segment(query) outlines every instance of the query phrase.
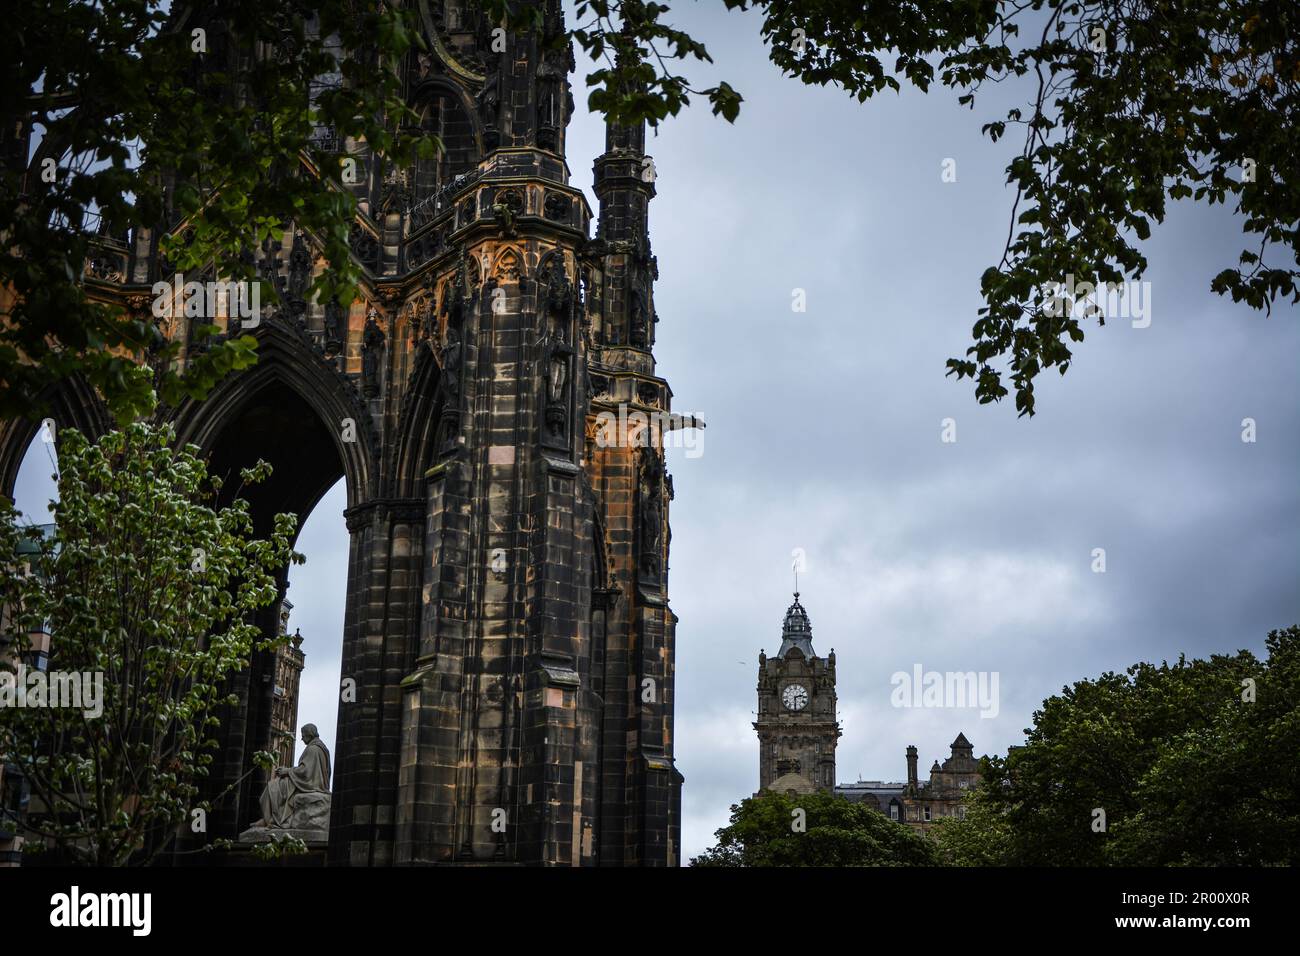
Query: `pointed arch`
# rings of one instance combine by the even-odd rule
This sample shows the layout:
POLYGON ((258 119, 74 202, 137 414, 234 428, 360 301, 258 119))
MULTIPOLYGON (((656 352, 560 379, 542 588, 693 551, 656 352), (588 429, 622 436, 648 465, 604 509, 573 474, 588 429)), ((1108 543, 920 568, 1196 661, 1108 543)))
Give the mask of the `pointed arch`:
POLYGON ((211 453, 229 424, 234 421, 272 385, 282 386, 305 402, 331 437, 346 479, 348 507, 353 507, 373 496, 376 481, 375 468, 377 440, 369 414, 353 384, 334 368, 330 367, 309 341, 299 333, 275 321, 265 323, 252 332, 258 343, 258 362, 249 370, 226 378, 215 387, 204 402, 186 400, 172 416, 179 442, 195 444, 203 453, 211 453))
POLYGON ((517 282, 527 274, 524 259, 520 252, 513 246, 506 246, 494 255, 492 274, 498 283, 512 283, 517 282))
POLYGON ((385 496, 395 498, 415 498, 423 495, 423 480, 425 472, 433 465, 436 453, 435 443, 443 404, 439 389, 441 372, 430 343, 422 342, 416 345, 416 357, 398 420, 394 456, 388 471, 389 481, 385 496))
POLYGON ((65 379, 46 391, 40 403, 46 409, 45 414, 35 417, 12 417, 0 421, 0 493, 12 500, 19 471, 29 446, 45 418, 53 418, 56 429, 75 428, 92 442, 113 427, 113 419, 99 394, 84 377, 78 374, 65 379))
POLYGON ((434 158, 419 161, 414 165, 412 188, 413 200, 418 202, 434 194, 445 184, 476 167, 483 153, 482 131, 474 102, 462 88, 444 77, 432 77, 418 84, 411 94, 411 107, 418 116, 420 131, 438 136, 443 147, 434 158))

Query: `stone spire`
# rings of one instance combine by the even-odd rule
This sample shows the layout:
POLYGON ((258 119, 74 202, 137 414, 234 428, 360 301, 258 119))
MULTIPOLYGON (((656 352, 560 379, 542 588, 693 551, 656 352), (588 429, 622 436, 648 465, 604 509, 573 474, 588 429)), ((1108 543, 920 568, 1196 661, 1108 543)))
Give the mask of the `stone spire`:
POLYGON ((604 269, 611 283, 601 330, 601 344, 607 347, 630 348, 648 354, 629 356, 626 360, 650 373, 654 362, 648 355, 654 344, 656 315, 653 304, 653 283, 658 277, 657 263, 651 252, 648 223, 648 204, 656 194, 654 160, 645 154, 645 123, 640 122, 627 126, 611 123, 606 124, 606 151, 594 163, 594 190, 600 206, 595 248, 604 254, 604 269))

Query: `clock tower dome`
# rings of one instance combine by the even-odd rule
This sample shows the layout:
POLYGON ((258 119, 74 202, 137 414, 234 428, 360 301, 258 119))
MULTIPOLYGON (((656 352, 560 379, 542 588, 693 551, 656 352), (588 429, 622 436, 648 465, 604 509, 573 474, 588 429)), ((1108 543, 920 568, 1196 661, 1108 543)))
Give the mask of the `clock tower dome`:
POLYGON ((833 649, 827 658, 818 657, 813 649, 811 623, 797 591, 784 619, 781 648, 772 659, 760 652, 758 679, 758 713, 754 726, 760 742, 760 792, 769 789, 802 793, 835 788, 835 750, 841 733, 836 716, 835 657, 833 649))

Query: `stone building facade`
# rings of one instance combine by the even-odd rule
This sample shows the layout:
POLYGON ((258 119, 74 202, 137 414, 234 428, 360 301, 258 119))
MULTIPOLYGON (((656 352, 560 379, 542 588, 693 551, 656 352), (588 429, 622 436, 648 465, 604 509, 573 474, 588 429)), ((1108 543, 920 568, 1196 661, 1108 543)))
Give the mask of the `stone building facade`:
MULTIPOLYGON (((668 594, 669 507, 672 495, 660 430, 598 435, 601 412, 638 411, 676 429, 671 389, 655 368, 657 260, 649 239, 649 205, 657 191, 643 128, 610 127, 595 166, 596 212, 570 182, 565 132, 573 110, 571 49, 552 43, 564 28, 560 0, 538 0, 540 29, 506 34, 503 48, 476 3, 430 0, 417 6, 428 52, 413 49, 401 67, 409 105, 446 148, 409 168, 388 167, 361 142, 339 143, 361 169, 350 249, 364 271, 360 295, 347 309, 312 301, 305 291, 323 264, 318 242, 290 223, 255 251, 256 268, 283 298, 253 329, 217 317, 218 333, 244 332, 258 339, 257 366, 221 382, 203 402, 189 400, 159 413, 223 475, 263 458, 274 466, 270 480, 244 492, 260 532, 278 510, 306 516, 335 481, 345 480, 349 551, 329 858, 332 865, 447 864, 678 865, 681 778, 673 753, 675 625, 668 594)), ((89 294, 150 322, 151 284, 172 276, 158 242, 187 224, 170 209, 155 228, 104 238, 84 277, 89 294)), ((214 793, 244 776, 268 737, 274 714, 274 655, 261 652, 234 678, 211 781, 214 793)), ((50 417, 92 435, 111 425, 103 403, 86 383, 73 380, 50 397, 50 417)), ((236 836, 256 818, 265 775, 258 770, 210 817, 207 838, 236 836)), ((39 421, 0 422, 0 492, 11 495, 22 455, 39 421)), ((203 347, 192 318, 176 318, 163 331, 186 350, 203 347)), ((214 27, 207 63, 237 62, 214 27)), ((209 25, 202 9, 179 13, 178 30, 209 25)), ((278 625, 272 607, 259 620, 268 634, 278 625)))
POLYGON ((811 623, 797 593, 784 618, 781 647, 772 659, 760 652, 758 680, 758 714, 754 725, 760 744, 760 791, 768 789, 801 793, 832 789, 835 779, 835 752, 841 732, 838 724, 834 650, 824 659, 813 650, 811 623))
POLYGON ((950 756, 941 763, 935 760, 925 781, 918 779, 918 749, 910 745, 906 748, 907 782, 860 781, 836 786, 834 792, 852 801, 866 804, 899 822, 903 822, 919 832, 925 832, 941 819, 948 817, 965 818, 963 800, 967 793, 980 782, 979 759, 973 757, 973 747, 962 732, 950 746, 950 756))
POLYGON ((811 621, 797 594, 784 619, 780 649, 772 659, 760 651, 757 692, 759 709, 753 726, 759 738, 759 792, 806 793, 830 791, 853 802, 862 803, 922 833, 943 817, 964 817, 963 797, 979 782, 979 761, 964 734, 959 734, 942 765, 936 759, 925 782, 918 779, 918 748, 907 746, 907 782, 862 781, 835 784, 835 752, 841 732, 836 715, 835 652, 822 659, 813 651, 811 621))

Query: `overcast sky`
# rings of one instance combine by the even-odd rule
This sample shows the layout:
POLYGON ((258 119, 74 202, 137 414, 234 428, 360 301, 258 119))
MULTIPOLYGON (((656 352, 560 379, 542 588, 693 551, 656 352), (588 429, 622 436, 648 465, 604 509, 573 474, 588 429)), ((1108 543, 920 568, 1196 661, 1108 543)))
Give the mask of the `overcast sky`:
MULTIPOLYGON (((978 129, 1001 112, 992 98, 971 113, 944 92, 885 94, 866 105, 780 77, 759 46, 757 18, 684 3, 673 21, 707 43, 717 67, 689 73, 701 87, 725 77, 746 97, 735 126, 711 116, 702 99, 648 141, 658 174, 650 231, 659 263, 657 359, 674 392, 674 408, 707 420, 701 457, 668 452, 674 481, 670 597, 680 621, 677 632, 676 759, 685 778, 683 848, 688 858, 708 846, 733 804, 757 788, 758 755, 753 722, 758 651, 775 652, 791 590, 791 551, 803 548, 808 566, 799 581, 818 653, 836 652, 841 720, 837 779, 903 779, 905 746, 918 746, 923 772, 962 730, 981 755, 1019 743, 1037 705, 1070 682, 1144 661, 1262 648, 1267 630, 1300 622, 1300 380, 1300 328, 1289 305, 1268 318, 1209 293, 1210 276, 1235 262, 1244 243, 1229 214, 1181 203, 1143 248, 1150 259, 1151 325, 1089 325, 1068 375, 1043 374, 1035 419, 1017 419, 1013 405, 978 406, 969 383, 944 378, 944 361, 964 352, 979 305, 978 276, 1001 255, 1012 198, 1003 183, 1010 142, 991 146, 978 129), (1000 711, 892 708, 890 676, 919 664, 927 671, 998 672, 1000 711), (955 419, 957 442, 941 443, 941 421, 955 419), (1243 444, 1241 422, 1256 420, 1257 442, 1243 444), (795 288, 806 290, 807 313, 790 308, 795 288), (1092 572, 1094 548, 1106 550, 1106 573, 1092 572), (946 158, 956 159, 957 182, 940 179, 946 158)), ((346 555, 341 486, 309 518, 299 544, 309 562, 292 573, 293 622, 306 636, 307 667, 300 721, 316 721, 333 747, 346 555)), ((601 123, 583 114, 569 127, 568 154, 574 182, 591 194, 591 161, 604 148, 601 123)), ((18 494, 25 511, 43 499, 44 457, 29 456, 18 494)))

